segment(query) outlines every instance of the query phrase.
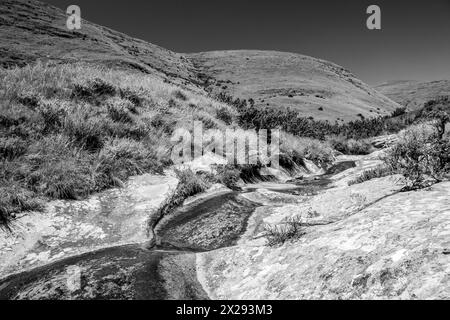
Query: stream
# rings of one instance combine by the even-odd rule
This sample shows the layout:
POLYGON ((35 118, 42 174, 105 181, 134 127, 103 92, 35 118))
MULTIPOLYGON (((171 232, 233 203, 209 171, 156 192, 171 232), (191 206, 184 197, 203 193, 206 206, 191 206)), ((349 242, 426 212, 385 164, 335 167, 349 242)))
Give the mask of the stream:
MULTIPOLYGON (((0 299, 182 299, 208 299, 208 296, 197 279, 196 268, 196 253, 235 245, 242 234, 246 231, 248 219, 257 207, 261 205, 248 200, 241 195, 246 192, 251 192, 256 190, 251 187, 238 191, 223 193, 184 205, 169 217, 163 218, 155 229, 159 241, 157 246, 149 249, 143 244, 134 244, 107 248, 74 256, 24 272, 12 275, 0 281, 0 299)), ((308 178, 288 181, 295 186, 273 190, 282 194, 313 195, 327 188, 331 181, 329 177, 356 164, 347 162, 332 166, 324 175, 308 178)))

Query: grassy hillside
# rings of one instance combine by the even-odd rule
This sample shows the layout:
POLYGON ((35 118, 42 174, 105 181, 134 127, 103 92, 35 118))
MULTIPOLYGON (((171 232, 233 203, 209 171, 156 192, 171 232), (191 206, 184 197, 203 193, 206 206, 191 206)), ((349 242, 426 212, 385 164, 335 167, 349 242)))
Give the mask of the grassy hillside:
MULTIPOLYGON (((281 142, 282 162, 302 164, 303 157, 322 164, 332 161, 334 152, 332 146, 343 152, 367 153, 369 149, 366 144, 348 138, 364 138, 401 129, 406 125, 391 124, 386 121, 397 105, 368 87, 342 68, 327 62, 294 54, 250 51, 210 53, 184 56, 85 21, 80 31, 68 31, 65 26, 65 14, 59 9, 34 1, 3 0, 0 4, 0 160, 0 226, 18 212, 42 209, 42 202, 49 199, 77 199, 113 186, 121 186, 129 176, 148 172, 159 173, 173 164, 170 155, 175 142, 171 141, 174 130, 181 127, 191 131, 194 121, 202 121, 204 129, 238 128, 242 129, 279 128, 284 131, 281 142), (331 142, 324 141, 329 135, 336 135, 331 142), (340 124, 328 121, 339 118, 340 124)), ((226 166, 215 179, 225 184, 232 183, 240 176, 254 175, 254 167, 226 166)))
POLYGON ((376 87, 377 90, 408 109, 408 110, 413 111, 421 108, 427 102, 442 96, 450 95, 450 80, 441 80, 439 81, 424 82, 412 81, 393 81, 382 84, 376 87))
POLYGON ((207 128, 224 129, 226 124, 216 118, 219 111, 232 117, 234 112, 230 106, 164 82, 157 78, 140 73, 114 70, 105 67, 81 64, 37 64, 14 69, 0 69, 0 159, 2 166, 0 173, 0 222, 15 212, 39 209, 38 199, 76 199, 112 186, 120 186, 129 176, 148 172, 162 173, 163 168, 171 165, 170 153, 172 146, 171 138, 174 130, 181 127, 191 130, 193 121, 202 121, 207 128))
POLYGON ((267 106, 275 108, 283 108, 290 107, 306 117, 314 117, 314 119, 344 122, 362 117, 375 117, 389 114, 400 106, 371 88, 345 69, 333 63, 298 54, 268 51, 242 51, 221 51, 192 54, 188 56, 203 73, 202 78, 212 92, 224 91, 230 95, 254 100, 256 105, 267 106))
POLYGON ((61 10, 42 2, 31 0, 1 0, 0 5, 0 66, 6 67, 17 66, 23 66, 36 60, 62 62, 87 62, 152 74, 168 81, 183 85, 192 85, 196 78, 196 74, 192 69, 191 63, 182 55, 160 47, 84 20, 80 30, 69 31, 66 26, 67 15, 61 10))
POLYGON ((254 99, 258 104, 275 107, 292 107, 305 116, 321 120, 338 121, 343 122, 357 119, 362 116, 371 117, 389 114, 399 106, 368 86, 342 67, 326 61, 291 53, 255 51, 225 51, 183 55, 104 27, 83 20, 81 30, 69 31, 66 27, 66 14, 57 8, 34 0, 3 0, 0 4, 0 65, 4 67, 23 66, 34 61, 75 62, 80 61, 151 74, 163 80, 189 89, 202 91, 205 86, 214 93, 224 91, 234 96, 246 99, 254 99))

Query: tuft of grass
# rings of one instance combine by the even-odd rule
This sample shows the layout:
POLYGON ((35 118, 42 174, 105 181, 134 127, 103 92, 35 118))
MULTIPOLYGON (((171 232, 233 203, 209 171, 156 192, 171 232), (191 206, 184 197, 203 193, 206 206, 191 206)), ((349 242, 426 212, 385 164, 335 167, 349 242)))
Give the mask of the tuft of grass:
POLYGON ((305 234, 305 224, 301 220, 301 216, 296 216, 287 220, 284 224, 280 225, 270 225, 266 224, 264 227, 264 236, 266 237, 268 246, 276 246, 281 245, 288 241, 297 239, 305 234))
POLYGON ((144 143, 135 141, 130 139, 116 138, 106 142, 100 151, 94 167, 94 174, 96 182, 96 189, 101 190, 105 188, 119 185, 120 187, 128 177, 141 174, 148 172, 155 173, 162 173, 162 167, 158 160, 156 153, 151 146, 145 145, 144 143))
POLYGON ((35 197, 33 193, 15 184, 13 184, 3 181, 0 187, 0 226, 5 225, 7 226, 10 220, 14 218, 15 213, 27 211, 41 211, 43 208, 43 204, 40 200, 35 197))
POLYGON ((348 139, 341 135, 339 136, 328 136, 326 140, 329 142, 332 148, 344 154, 349 155, 365 155, 369 154, 373 151, 373 147, 368 141, 364 140, 348 139))
POLYGON ((222 184, 231 189, 238 189, 238 183, 240 179, 241 174, 241 170, 238 168, 232 165, 220 165, 222 166, 217 166, 216 169, 215 181, 222 184))
POLYGON ((395 174, 395 172, 392 167, 385 165, 381 165, 374 168, 365 171, 359 176, 353 180, 349 181, 348 184, 350 186, 356 184, 362 183, 376 178, 379 178, 395 174))
POLYGON ((166 198, 158 208, 155 215, 156 219, 153 220, 150 227, 154 228, 161 219, 166 216, 171 214, 179 207, 183 204, 184 200, 199 193, 206 191, 211 185, 210 178, 203 175, 197 174, 188 168, 183 170, 175 170, 176 175, 179 180, 179 184, 170 197, 166 198))

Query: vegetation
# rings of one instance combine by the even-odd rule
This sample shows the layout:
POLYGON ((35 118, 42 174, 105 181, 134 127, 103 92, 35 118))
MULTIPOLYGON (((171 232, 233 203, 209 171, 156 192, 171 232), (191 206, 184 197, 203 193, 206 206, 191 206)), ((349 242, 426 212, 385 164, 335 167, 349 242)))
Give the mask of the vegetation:
POLYGON ((445 139, 441 139, 439 131, 435 126, 428 124, 417 124, 403 131, 399 134, 400 138, 398 142, 389 153, 385 160, 388 166, 392 168, 396 172, 403 174, 408 179, 409 183, 406 189, 414 189, 421 188, 430 184, 441 181, 450 170, 450 141, 445 139))
POLYGON ((370 154, 373 150, 371 143, 366 140, 347 139, 347 138, 341 135, 339 136, 328 136, 326 139, 330 144, 332 148, 344 154, 355 155, 363 155, 370 154))
POLYGON ((366 181, 374 178, 381 177, 396 173, 404 175, 407 179, 408 183, 404 190, 418 189, 443 180, 450 171, 450 140, 441 137, 439 130, 434 123, 421 123, 410 127, 399 133, 399 140, 388 152, 384 160, 385 164, 370 170, 366 171, 359 177, 353 181, 349 182, 349 185, 366 181))
POLYGON ((208 177, 200 174, 195 174, 191 169, 177 170, 176 168, 175 173, 179 181, 178 185, 170 197, 166 198, 157 210, 155 216, 158 217, 153 223, 153 227, 165 216, 169 215, 174 212, 177 207, 181 206, 185 199, 189 197, 205 191, 209 188, 210 182, 208 177))
POLYGON ((375 168, 364 171, 361 175, 356 178, 356 179, 349 181, 348 186, 352 185, 357 184, 377 178, 379 178, 391 175, 395 173, 392 167, 385 165, 380 165, 376 167, 375 168))
POLYGON ((301 219, 298 215, 287 220, 284 224, 278 225, 268 225, 268 224, 264 226, 264 234, 267 240, 267 245, 272 246, 276 246, 284 244, 287 241, 297 239, 305 234, 304 225, 301 221, 301 219))
POLYGON ((15 212, 40 209, 39 199, 77 199, 112 186, 121 186, 129 176, 146 172, 162 173, 163 168, 171 165, 170 152, 173 143, 170 141, 173 130, 180 127, 191 129, 194 120, 204 120, 210 127, 223 128, 227 125, 215 116, 217 112, 233 115, 233 109, 229 106, 212 99, 183 90, 143 74, 126 72, 92 65, 76 64, 51 65, 39 63, 9 70, 0 69, 0 160, 2 167, 0 174, 0 222, 7 222, 15 212))

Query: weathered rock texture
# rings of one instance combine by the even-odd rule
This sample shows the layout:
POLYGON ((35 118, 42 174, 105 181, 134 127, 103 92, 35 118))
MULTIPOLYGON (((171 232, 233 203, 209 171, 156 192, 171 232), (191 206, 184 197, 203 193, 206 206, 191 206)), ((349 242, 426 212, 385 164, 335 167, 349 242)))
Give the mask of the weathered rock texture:
MULTIPOLYGON (((237 246, 199 254, 197 267, 198 277, 211 298, 227 299, 450 299, 450 182, 443 182, 428 189, 415 192, 399 193, 403 181, 397 176, 391 176, 348 187, 343 183, 335 183, 338 187, 296 204, 280 205, 278 200, 274 203, 257 208, 248 223, 248 230, 237 246), (276 247, 268 247, 262 234, 264 223, 280 224, 288 218, 299 214, 308 225, 305 236, 276 247)), ((259 196, 249 195, 253 199, 264 199, 267 205, 267 190, 259 196)), ((344 172, 340 177, 347 180, 351 174, 344 172)), ((362 168, 368 164, 362 159, 362 168)))
POLYGON ((15 220, 12 226, 13 232, 0 231, 0 277, 10 273, 14 273, 74 255, 106 247, 135 243, 142 243, 148 241, 147 232, 147 222, 152 213, 176 186, 178 182, 176 178, 169 176, 160 176, 145 175, 132 178, 124 188, 105 191, 82 201, 53 201, 48 204, 45 212, 26 214, 15 220))

